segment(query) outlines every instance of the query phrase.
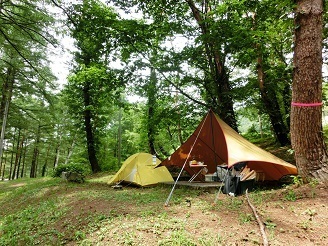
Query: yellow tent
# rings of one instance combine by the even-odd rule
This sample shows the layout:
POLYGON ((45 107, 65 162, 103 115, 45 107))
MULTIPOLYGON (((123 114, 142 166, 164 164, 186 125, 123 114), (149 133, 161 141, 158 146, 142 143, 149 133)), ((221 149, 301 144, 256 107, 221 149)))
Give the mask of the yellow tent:
POLYGON ((146 153, 136 153, 125 160, 120 169, 109 182, 109 184, 112 184, 120 182, 126 182, 135 184, 141 186, 147 186, 156 184, 162 182, 172 182, 174 181, 172 177, 167 168, 163 166, 155 168, 160 162, 160 160, 150 154, 146 153))

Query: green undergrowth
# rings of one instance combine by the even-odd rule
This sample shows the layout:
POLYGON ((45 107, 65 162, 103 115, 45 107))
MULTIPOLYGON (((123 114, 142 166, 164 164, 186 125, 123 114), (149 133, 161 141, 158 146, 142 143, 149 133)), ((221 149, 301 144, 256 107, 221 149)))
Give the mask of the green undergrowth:
MULTIPOLYGON (((125 187, 121 190, 115 190, 106 183, 107 178, 96 177, 96 180, 90 179, 86 182, 81 184, 66 182, 58 178, 47 178, 25 179, 4 182, 0 182, 0 236, 1 238, 0 245, 63 245, 73 241, 81 241, 85 240, 86 236, 99 228, 102 223, 128 216, 136 216, 142 218, 148 218, 159 214, 169 193, 169 188, 164 186, 149 188, 125 187)), ((179 204, 191 197, 196 197, 200 191, 193 191, 189 192, 184 188, 176 190, 170 202, 172 204, 179 204)))
MULTIPOLYGON (((225 245, 227 238, 231 236, 215 230, 209 231, 204 229, 204 218, 210 221, 215 225, 221 225, 222 221, 221 215, 231 215, 238 224, 245 225, 254 224, 254 219, 250 213, 245 196, 231 197, 220 194, 220 198, 215 205, 214 202, 218 190, 207 191, 182 187, 176 187, 172 196, 168 199, 172 186, 159 185, 155 187, 145 188, 125 186, 121 189, 114 189, 107 184, 108 176, 102 176, 98 175, 94 177, 90 176, 85 183, 70 183, 58 178, 44 178, 28 179, 0 182, 0 246, 14 245, 154 245, 143 241, 149 237, 156 241, 158 245, 225 245), (197 231, 197 235, 191 231, 197 231)), ((259 189, 249 193, 251 199, 256 206, 262 207, 270 198, 274 197, 274 190, 267 190, 259 189)))

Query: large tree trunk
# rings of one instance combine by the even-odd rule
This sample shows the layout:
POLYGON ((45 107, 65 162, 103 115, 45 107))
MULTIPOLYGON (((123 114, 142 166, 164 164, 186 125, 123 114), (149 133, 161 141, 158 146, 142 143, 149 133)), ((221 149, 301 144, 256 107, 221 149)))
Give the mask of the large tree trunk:
POLYGON ((293 85, 291 118, 291 134, 292 146, 295 152, 295 158, 299 173, 306 181, 315 178, 321 181, 328 181, 327 151, 323 136, 322 125, 322 109, 321 105, 322 99, 322 50, 323 28, 323 21, 322 17, 323 11, 323 0, 298 0, 297 5, 295 19, 295 34, 294 57, 293 85))
POLYGON ((83 91, 84 101, 84 108, 85 106, 84 113, 84 120, 86 136, 88 153, 89 161, 91 165, 92 172, 94 173, 99 172, 101 171, 96 154, 95 138, 94 137, 92 123, 92 113, 90 107, 90 85, 88 81, 86 81, 84 85, 83 91))

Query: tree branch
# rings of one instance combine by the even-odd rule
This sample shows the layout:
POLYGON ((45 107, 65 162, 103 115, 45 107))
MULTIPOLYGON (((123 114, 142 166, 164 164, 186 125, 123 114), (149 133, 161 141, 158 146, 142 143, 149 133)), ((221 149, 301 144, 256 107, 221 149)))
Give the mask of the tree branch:
POLYGON ((250 201, 248 194, 248 189, 246 189, 246 197, 249 205, 252 210, 252 211, 254 215, 255 216, 260 228, 261 236, 262 234, 263 244, 264 246, 268 246, 269 245, 265 230, 265 227, 259 216, 256 211, 256 209, 252 204, 250 201))

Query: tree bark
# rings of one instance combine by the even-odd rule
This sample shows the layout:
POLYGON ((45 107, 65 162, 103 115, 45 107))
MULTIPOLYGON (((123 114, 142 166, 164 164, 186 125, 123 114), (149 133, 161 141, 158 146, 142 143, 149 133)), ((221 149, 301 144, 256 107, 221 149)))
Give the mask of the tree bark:
POLYGON ((265 72, 263 67, 263 63, 262 54, 259 52, 257 60, 257 68, 259 85, 261 97, 263 103, 265 107, 265 109, 269 116, 270 120, 272 126, 277 139, 281 146, 285 146, 290 144, 290 141, 288 137, 288 129, 284 123, 280 108, 277 100, 277 96, 274 88, 271 88, 270 93, 267 87, 265 79, 265 72))
POLYGON ((94 137, 92 123, 92 113, 90 108, 91 104, 90 93, 90 85, 88 81, 85 81, 84 88, 83 87, 84 107, 84 120, 86 136, 88 153, 89 163, 90 161, 92 172, 94 173, 99 172, 101 171, 96 154, 95 138, 94 137))
POLYGON ((5 172, 6 163, 7 159, 5 154, 4 153, 5 148, 3 145, 3 148, 1 158, 1 164, 0 173, 1 179, 3 182, 4 178, 5 172))
POLYGON ((12 147, 11 151, 10 166, 9 172, 8 179, 11 180, 13 167, 14 151, 15 147, 16 133, 16 128, 15 128, 13 136, 12 147))
POLYGON ((54 168, 56 168, 58 166, 60 154, 60 150, 62 138, 62 134, 63 134, 61 130, 60 132, 59 139, 57 144, 56 147, 55 151, 56 155, 55 153, 54 168))
POLYGON ((10 104, 11 101, 13 88, 15 76, 15 71, 12 67, 8 67, 6 73, 6 77, 5 75, 4 81, 2 85, 2 95, 0 105, 0 120, 2 121, 4 119, 6 107, 7 104, 10 104))
POLYGON ((37 161, 39 153, 38 147, 39 147, 40 138, 41 130, 41 125, 39 124, 36 137, 35 145, 34 147, 32 160, 31 165, 30 174, 30 178, 36 178, 37 176, 37 161))
POLYGON ((17 179, 16 175, 18 167, 19 158, 20 152, 20 144, 21 140, 20 142, 21 134, 21 129, 18 129, 18 135, 17 139, 16 152, 14 165, 12 174, 12 178, 10 179, 14 180, 16 177, 17 179))
MULTIPOLYGON (((41 177, 42 176, 43 178, 46 174, 48 163, 49 151, 50 153, 51 144, 49 144, 47 149, 46 156, 44 163, 42 167, 41 177)), ((55 164, 54 166, 56 167, 55 164)))
MULTIPOLYGON (((16 178, 17 180, 20 176, 19 171, 20 173, 21 166, 21 162, 23 149, 25 140, 25 133, 24 131, 21 141, 19 148, 18 161, 17 169, 16 178)), ((22 168, 23 170, 23 165, 22 168)))
POLYGON ((28 139, 26 138, 24 146, 23 159, 21 172, 20 176, 22 179, 25 175, 26 177, 26 156, 28 141, 28 139))
POLYGON ((291 134, 292 146, 295 152, 295 158, 299 173, 304 180, 308 182, 311 178, 315 178, 321 181, 328 181, 327 151, 322 130, 322 109, 321 105, 322 99, 322 52, 323 30, 323 0, 298 0, 295 16, 295 33, 293 83, 291 118, 291 134))
POLYGON ((2 85, 2 95, 0 105, 0 118, 2 129, 1 127, 0 146, 0 157, 2 154, 3 144, 4 140, 5 132, 6 125, 9 112, 9 108, 11 100, 15 76, 15 71, 12 67, 8 67, 7 70, 6 75, 4 81, 2 85))
POLYGON ((64 165, 65 164, 67 164, 68 163, 73 152, 74 147, 75 143, 75 135, 70 146, 68 149, 68 151, 65 161, 64 165))
POLYGON ((226 69, 224 65, 224 58, 220 54, 219 50, 221 46, 217 44, 211 38, 207 39, 211 34, 206 24, 206 15, 210 10, 210 5, 208 0, 203 2, 203 13, 197 8, 193 0, 186 0, 201 31, 203 36, 203 40, 205 51, 207 58, 211 74, 211 78, 206 82, 205 80, 205 88, 213 101, 209 103, 212 105, 214 111, 217 112, 220 117, 224 121, 235 130, 238 131, 238 128, 234 110, 233 107, 233 102, 231 94, 231 88, 228 75, 226 69))
POLYGON ((147 120, 147 127, 148 145, 150 153, 150 154, 155 155, 157 154, 155 148, 155 143, 156 125, 154 115, 155 115, 156 105, 156 92, 157 88, 156 87, 157 81, 156 74, 154 69, 151 69, 151 72, 147 90, 147 95, 148 99, 147 104, 148 109, 147 120))

